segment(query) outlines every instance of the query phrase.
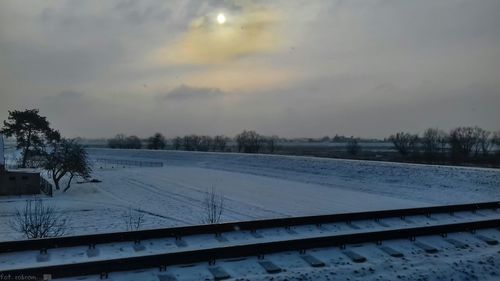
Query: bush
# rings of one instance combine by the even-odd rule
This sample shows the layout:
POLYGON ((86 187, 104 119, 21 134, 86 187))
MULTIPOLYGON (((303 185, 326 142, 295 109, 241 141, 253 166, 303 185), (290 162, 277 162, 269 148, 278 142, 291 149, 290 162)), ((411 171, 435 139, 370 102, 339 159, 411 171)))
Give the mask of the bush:
POLYGON ((43 200, 39 199, 25 201, 25 207, 21 210, 17 211, 14 218, 10 223, 10 225, 13 230, 21 232, 28 239, 43 238, 50 237, 57 237, 62 236, 66 233, 68 221, 61 212, 58 212, 54 207, 46 205, 43 200))

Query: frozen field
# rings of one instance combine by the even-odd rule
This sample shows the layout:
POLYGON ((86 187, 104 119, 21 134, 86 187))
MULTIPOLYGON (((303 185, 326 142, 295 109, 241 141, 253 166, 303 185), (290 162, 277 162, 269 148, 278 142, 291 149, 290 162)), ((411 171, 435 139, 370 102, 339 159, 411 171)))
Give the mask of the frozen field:
MULTIPOLYGON (((122 159, 163 162, 164 166, 160 168, 129 167, 96 164, 94 177, 102 181, 101 183, 74 184, 67 193, 56 192, 53 198, 44 198, 69 215, 71 223, 70 234, 94 233, 125 230, 122 214, 129 208, 138 209, 145 214, 144 228, 153 228, 200 223, 203 216, 202 202, 206 191, 213 187, 225 197, 224 221, 245 220, 264 218, 411 207, 437 204, 500 200, 500 171, 495 169, 482 169, 455 167, 446 167, 298 157, 165 151, 90 149, 91 158, 122 159)), ((11 197, 0 199, 0 240, 19 239, 19 235, 10 229, 7 222, 28 197, 11 197)))

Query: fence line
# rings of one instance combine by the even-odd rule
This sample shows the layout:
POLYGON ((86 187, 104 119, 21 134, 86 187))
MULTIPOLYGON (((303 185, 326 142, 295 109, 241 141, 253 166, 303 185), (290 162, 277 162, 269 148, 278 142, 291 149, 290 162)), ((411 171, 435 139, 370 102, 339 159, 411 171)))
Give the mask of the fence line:
POLYGON ((95 161, 97 163, 104 163, 104 165, 109 165, 107 164, 114 165, 132 166, 145 167, 163 167, 163 162, 155 161, 142 161, 138 160, 120 159, 100 158, 96 158, 95 161))

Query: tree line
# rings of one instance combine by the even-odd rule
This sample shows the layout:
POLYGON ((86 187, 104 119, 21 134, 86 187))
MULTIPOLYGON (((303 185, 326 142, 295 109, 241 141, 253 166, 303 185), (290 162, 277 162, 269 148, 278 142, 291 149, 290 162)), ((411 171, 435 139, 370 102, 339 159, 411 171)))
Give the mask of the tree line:
POLYGON ((452 129, 449 133, 437 128, 429 128, 424 131, 422 135, 414 134, 406 132, 399 132, 392 135, 388 138, 400 155, 406 158, 417 158, 422 157, 427 160, 437 160, 450 159, 456 162, 464 161, 474 159, 486 158, 500 155, 500 150, 497 148, 500 147, 500 132, 491 132, 476 126, 463 126, 452 129))
MULTIPOLYGON (((344 153, 330 154, 330 157, 365 159, 382 159, 392 161, 397 161, 401 160, 417 162, 430 162, 453 163, 469 162, 488 163, 497 163, 500 156, 500 132, 491 132, 476 126, 469 127, 458 127, 446 132, 437 128, 426 129, 421 135, 407 132, 400 132, 390 135, 385 141, 392 142, 394 149, 400 154, 399 158, 390 152, 386 153, 378 152, 373 156, 374 151, 365 150, 359 142, 366 140, 354 137, 337 136, 333 138, 324 137, 318 140, 331 142, 341 140, 345 143, 344 153)), ((264 136, 252 130, 245 130, 232 138, 222 135, 211 136, 194 134, 176 137, 170 140, 166 139, 161 133, 157 133, 150 137, 142 140, 135 136, 126 136, 120 134, 113 138, 108 140, 108 147, 115 148, 139 149, 144 147, 150 149, 169 149, 193 151, 235 152, 248 153, 278 153, 278 147, 280 153, 290 153, 290 149, 296 149, 285 146, 280 147, 279 143, 284 143, 288 140, 273 136, 264 136)), ((376 140, 369 139, 368 143, 372 143, 376 140)), ((299 153, 304 152, 298 148, 299 153)))
MULTIPOLYGON (((236 143, 237 151, 245 153, 258 153, 263 152, 274 153, 278 146, 279 136, 265 136, 251 130, 246 130, 232 138, 222 135, 211 136, 205 135, 198 135, 194 134, 176 137, 171 140, 171 147, 176 150, 197 151, 204 151, 225 152, 230 151, 229 146, 230 141, 236 143)), ((109 139, 107 142, 109 148, 129 149, 139 149, 143 148, 159 150, 167 147, 168 141, 161 133, 157 133, 143 141, 138 136, 126 136, 122 134, 118 134, 113 138, 109 139)))

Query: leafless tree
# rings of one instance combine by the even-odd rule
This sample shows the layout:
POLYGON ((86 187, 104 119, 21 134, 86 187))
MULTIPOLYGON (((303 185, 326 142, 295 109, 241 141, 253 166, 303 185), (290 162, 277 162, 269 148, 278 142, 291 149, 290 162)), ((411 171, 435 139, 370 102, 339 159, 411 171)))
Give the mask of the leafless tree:
POLYGON ((477 143, 477 134, 478 130, 474 127, 457 127, 450 132, 449 142, 451 147, 452 152, 452 156, 456 159, 461 158, 467 158, 471 153, 473 149, 477 143))
POLYGON ((108 140, 108 147, 112 148, 125 149, 141 149, 142 147, 142 143, 140 138, 136 136, 128 136, 128 137, 122 134, 118 134, 113 138, 108 140))
POLYGON ((278 146, 279 138, 278 136, 274 135, 273 136, 267 137, 265 138, 265 142, 267 146, 268 150, 270 153, 274 153, 278 146))
POLYGON ((494 132, 491 138, 491 141, 492 145, 496 146, 496 147, 492 149, 494 149, 496 148, 496 154, 499 155, 500 155, 500 131, 495 131, 497 132, 494 132))
POLYGON ((490 132, 479 127, 475 127, 474 130, 475 130, 475 134, 474 136, 476 141, 475 148, 475 156, 477 157, 479 154, 480 151, 484 156, 488 155, 490 147, 491 147, 492 143, 490 138, 491 132, 490 132))
POLYGON ((160 133, 155 133, 154 135, 147 139, 147 147, 148 149, 159 150, 165 149, 166 145, 166 141, 164 136, 160 133))
POLYGON ((400 153, 401 155, 406 156, 411 152, 415 152, 417 151, 418 143, 418 139, 419 141, 418 135, 414 135, 409 133, 399 132, 394 135, 390 135, 389 139, 400 153))
POLYGON ((216 224, 220 222, 222 214, 224 210, 224 196, 217 193, 215 187, 212 187, 211 190, 206 192, 204 201, 203 202, 204 213, 202 219, 202 223, 209 224, 216 224))
POLYGON ((209 151, 212 146, 213 141, 212 137, 208 136, 204 135, 206 136, 200 136, 199 139, 198 148, 197 146, 196 150, 201 151, 209 151))
POLYGON ((145 215, 139 210, 135 210, 130 207, 123 213, 122 218, 123 220, 127 231, 135 231, 140 229, 144 223, 145 221, 145 215))
POLYGON ((238 148, 238 152, 251 153, 258 153, 261 149, 264 142, 265 138, 254 131, 248 131, 244 130, 243 132, 239 134, 235 137, 237 144, 238 148))
POLYGON ((175 137, 177 138, 174 138, 172 142, 173 144, 173 146, 175 150, 179 150, 181 148, 183 141, 184 140, 180 137, 175 137))
POLYGON ((423 134, 421 141, 423 149, 425 156, 429 159, 434 159, 438 153, 442 153, 446 144, 447 138, 445 132, 436 128, 428 128, 423 134))
POLYGON ((357 155, 360 151, 361 150, 361 146, 360 146, 357 138, 350 137, 352 138, 347 142, 346 147, 347 152, 352 155, 357 155))
POLYGON ((215 136, 213 140, 213 151, 225 151, 228 140, 228 138, 222 135, 217 135, 219 136, 215 136))
POLYGON ((54 207, 45 204, 43 200, 39 199, 27 200, 24 207, 22 210, 17 210, 14 218, 9 223, 11 228, 16 231, 21 232, 26 238, 30 239, 50 237, 57 237, 65 235, 67 230, 68 219, 62 213, 57 211, 54 207))
POLYGON ((194 135, 190 135, 188 136, 184 136, 183 141, 183 145, 185 150, 190 151, 194 151, 199 149, 201 140, 200 136, 194 135))

